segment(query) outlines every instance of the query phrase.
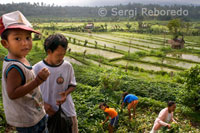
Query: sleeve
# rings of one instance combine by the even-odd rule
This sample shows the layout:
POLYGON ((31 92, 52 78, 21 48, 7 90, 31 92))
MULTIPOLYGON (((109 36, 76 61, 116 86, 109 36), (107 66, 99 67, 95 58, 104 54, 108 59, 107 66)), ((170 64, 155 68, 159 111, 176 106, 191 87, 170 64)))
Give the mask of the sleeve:
POLYGON ((36 63, 33 67, 33 70, 36 76, 38 73, 38 65, 36 63))
POLYGON ((71 65, 71 69, 70 76, 68 89, 70 86, 74 86, 74 88, 77 84, 76 81, 73 67, 71 65))
POLYGON ((7 76, 9 72, 10 71, 14 68, 19 72, 22 79, 22 81, 21 85, 24 85, 26 82, 25 76, 21 68, 18 66, 14 64, 10 66, 9 66, 7 70, 6 71, 6 78, 7 80, 7 76))
POLYGON ((161 113, 160 113, 158 118, 157 119, 159 124, 163 126, 167 126, 169 124, 163 121, 163 120, 165 117, 167 112, 165 111, 161 111, 161 113))
POLYGON ((167 126, 169 124, 163 121, 158 118, 158 123, 162 125, 163 126, 167 126))
POLYGON ((109 119, 109 115, 108 116, 107 114, 106 119, 109 119))

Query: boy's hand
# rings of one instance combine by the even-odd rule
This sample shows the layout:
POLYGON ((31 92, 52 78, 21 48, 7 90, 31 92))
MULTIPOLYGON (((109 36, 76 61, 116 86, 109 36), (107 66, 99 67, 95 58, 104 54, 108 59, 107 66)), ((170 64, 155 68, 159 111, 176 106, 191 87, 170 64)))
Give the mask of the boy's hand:
POLYGON ((56 100, 56 104, 59 105, 63 104, 66 100, 66 92, 62 92, 58 94, 62 97, 60 98, 62 99, 56 100))
POLYGON ((50 73, 47 68, 43 68, 42 71, 41 69, 37 76, 40 80, 45 81, 48 77, 50 74, 50 73))
POLYGON ((101 121, 101 125, 104 125, 106 123, 102 122, 101 121))
POLYGON ((179 124, 175 121, 173 122, 171 123, 173 124, 179 124))
POLYGON ((50 104, 44 103, 44 106, 46 113, 50 116, 54 115, 56 112, 57 111, 53 110, 52 106, 50 104))
POLYGON ((167 126, 169 130, 171 127, 171 125, 169 124, 167 126))

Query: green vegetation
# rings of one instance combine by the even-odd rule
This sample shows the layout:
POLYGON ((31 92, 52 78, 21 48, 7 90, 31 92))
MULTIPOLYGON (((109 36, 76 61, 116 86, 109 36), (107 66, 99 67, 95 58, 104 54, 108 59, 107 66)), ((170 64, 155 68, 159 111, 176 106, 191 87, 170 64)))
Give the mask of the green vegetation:
MULTIPOLYGON (((2 91, 1 91, 0 92, 0 132, 4 132, 5 130, 5 119, 3 107, 2 96, 2 91)), ((3 49, 1 45, 0 48, 0 78, 2 78, 2 68, 3 60, 7 52, 4 48, 3 49)), ((1 90, 1 83, 0 81, 0 90, 1 90)))
MULTIPOLYGON (((79 84, 77 88, 77 93, 73 93, 73 97, 76 99, 75 103, 79 117, 80 131, 83 132, 103 132, 107 127, 101 127, 100 123, 104 116, 102 112, 98 108, 98 104, 103 101, 107 102, 110 106, 115 108, 119 111, 119 106, 122 92, 125 91, 138 95, 140 100, 140 104, 138 106, 137 114, 137 118, 130 123, 127 122, 128 118, 128 113, 126 110, 122 113, 119 112, 120 118, 120 124, 119 122, 118 132, 146 132, 151 130, 153 122, 157 115, 160 110, 166 106, 165 102, 169 100, 176 100, 176 96, 179 91, 183 89, 183 86, 173 83, 159 82, 155 82, 142 81, 134 78, 128 75, 124 72, 116 70, 106 70, 101 68, 91 67, 92 68, 85 67, 81 67, 74 65, 77 80, 79 84), (158 99, 160 100, 153 100, 158 99)), ((177 112, 175 116, 180 122, 180 127, 174 132, 188 132, 190 131, 199 132, 198 128, 195 128, 187 124, 190 120, 197 124, 199 120, 199 114, 192 111, 189 107, 178 104, 177 112), (196 117, 192 117, 193 114, 196 117), (184 117, 187 116, 187 118, 184 117)))
POLYGON ((200 68, 199 66, 195 66, 197 67, 194 67, 184 73, 183 77, 185 77, 182 82, 184 82, 185 86, 184 89, 182 89, 178 95, 179 102, 183 103, 183 104, 187 105, 197 111, 199 111, 200 109, 200 68))
POLYGON ((169 22, 167 26, 172 34, 174 35, 174 37, 179 35, 178 32, 180 32, 181 27, 182 29, 181 24, 181 20, 179 19, 175 19, 170 21, 169 22))

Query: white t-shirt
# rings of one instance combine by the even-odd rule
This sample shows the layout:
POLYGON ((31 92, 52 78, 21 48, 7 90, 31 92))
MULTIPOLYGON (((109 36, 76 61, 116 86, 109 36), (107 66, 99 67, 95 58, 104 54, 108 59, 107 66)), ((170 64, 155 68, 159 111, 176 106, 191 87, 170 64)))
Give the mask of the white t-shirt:
MULTIPOLYGON (((43 60, 34 65, 33 68, 36 75, 37 75, 42 68, 48 68, 49 72, 50 70, 50 75, 45 82, 40 85, 41 90, 42 94, 43 101, 49 104, 53 107, 53 109, 57 111, 58 110, 58 106, 56 104, 56 100, 60 99, 60 97, 59 93, 62 92, 67 91, 65 90, 69 88, 69 86, 76 86, 76 82, 72 65, 67 61, 62 61, 64 62, 57 66, 53 66, 48 64, 43 60)), ((61 106, 65 114, 69 117, 76 116, 76 113, 73 101, 70 93, 67 97, 65 102, 61 106)))
POLYGON ((168 113, 168 115, 166 119, 166 122, 169 123, 170 122, 172 117, 172 113, 168 113))

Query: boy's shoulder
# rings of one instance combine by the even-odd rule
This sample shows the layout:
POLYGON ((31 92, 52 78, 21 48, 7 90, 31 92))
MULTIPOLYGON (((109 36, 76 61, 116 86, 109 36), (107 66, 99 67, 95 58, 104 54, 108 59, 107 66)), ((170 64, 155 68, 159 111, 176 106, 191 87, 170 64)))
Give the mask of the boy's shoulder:
POLYGON ((33 69, 35 67, 42 66, 44 64, 43 61, 39 61, 39 62, 33 65, 33 69))
POLYGON ((44 61, 39 61, 39 62, 33 65, 33 69, 36 73, 38 71, 45 66, 43 62, 44 61))
MULTIPOLYGON (((48 66, 44 61, 43 59, 42 61, 40 61, 33 66, 34 67, 44 66, 48 66)), ((65 60, 63 60, 63 63, 59 66, 66 66, 64 67, 68 66, 66 67, 72 67, 72 65, 69 61, 65 60)))
MULTIPOLYGON (((59 69, 63 68, 67 69, 68 68, 73 68, 71 63, 68 61, 64 60, 62 64, 58 67, 59 69)), ((47 65, 44 61, 43 59, 42 61, 41 61, 37 63, 33 66, 33 69, 37 69, 42 67, 46 67, 50 65, 47 65)))
MULTIPOLYGON (((25 65, 19 61, 15 59, 8 59, 7 56, 4 58, 4 60, 3 60, 3 68, 6 68, 9 69, 11 66, 16 66, 18 67, 21 68, 21 69, 25 67, 29 68, 28 66, 25 65)), ((32 68, 30 67, 30 68, 32 68)), ((6 70, 6 69, 5 70, 6 70)))
POLYGON ((133 97, 133 95, 131 94, 129 94, 124 97, 126 98, 133 97))
POLYGON ((66 65, 72 67, 72 65, 69 61, 65 60, 63 61, 63 65, 66 65))

